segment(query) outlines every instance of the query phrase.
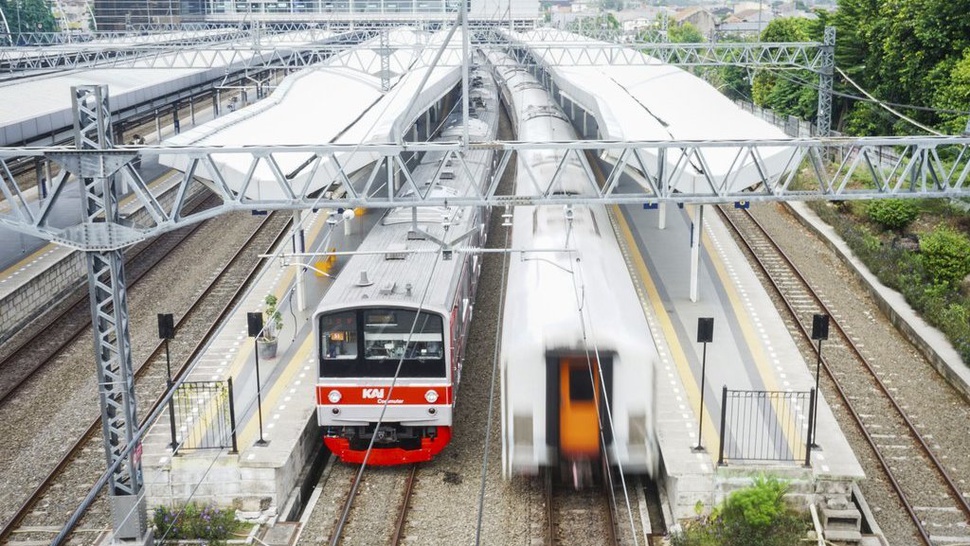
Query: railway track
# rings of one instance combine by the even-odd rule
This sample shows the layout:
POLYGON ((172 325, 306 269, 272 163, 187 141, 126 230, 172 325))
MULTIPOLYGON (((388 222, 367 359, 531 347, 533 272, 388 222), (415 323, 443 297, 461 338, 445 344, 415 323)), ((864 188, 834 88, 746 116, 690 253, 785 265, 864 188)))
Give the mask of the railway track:
MULTIPOLYGON (((41 318, 27 327, 36 334, 22 339, 0 359, 0 408, 20 389, 59 354, 62 350, 78 341, 82 336, 90 334, 91 319, 90 302, 86 283, 55 307, 54 312, 41 318)), ((129 290, 136 285, 154 267, 168 256, 201 227, 202 223, 197 223, 157 238, 149 243, 138 246, 125 256, 126 279, 129 290)), ((218 201, 215 197, 199 198, 188 206, 193 213, 214 205, 218 201)))
POLYGON ((602 486, 574 490, 562 485, 551 470, 544 472, 546 518, 548 527, 546 543, 550 546, 561 544, 598 544, 616 546, 620 545, 617 529, 617 520, 616 505, 613 501, 614 497, 608 484, 602 486))
MULTIPOLYGON (((61 529, 104 469, 104 454, 101 435, 101 422, 99 417, 91 423, 83 434, 76 438, 59 461, 0 530, 0 542, 16 544, 22 540, 32 543, 51 540, 61 529), (10 541, 15 532, 19 540, 10 541)), ((176 379, 186 372, 188 364, 201 352, 207 340, 245 292, 261 262, 258 255, 275 246, 287 235, 290 222, 290 216, 275 214, 267 217, 257 229, 196 298, 195 302, 175 325, 178 342, 170 345, 173 374, 176 379)), ((159 341, 149 356, 135 371, 139 400, 155 400, 150 408, 139 412, 148 416, 155 410, 167 388, 166 359, 163 342, 159 341)), ((109 523, 108 508, 102 494, 102 500, 91 508, 105 511, 99 525, 102 529, 109 523)))
MULTIPOLYGON (((970 526, 970 504, 930 443, 920 432, 906 406, 898 402, 892 391, 881 379, 874 365, 863 354, 858 344, 839 322, 837 313, 831 310, 757 220, 747 210, 718 207, 721 215, 784 304, 792 320, 792 334, 806 341, 820 360, 823 369, 873 453, 914 527, 916 536, 923 544, 937 546, 966 540, 970 526), (811 339, 813 314, 827 314, 830 318, 829 338, 820 357, 811 339)), ((952 453, 952 457, 965 457, 966 453, 952 453)))
POLYGON ((417 473, 418 465, 412 465, 406 469, 395 467, 367 467, 363 473, 359 473, 359 467, 355 468, 348 492, 328 542, 332 546, 358 544, 389 543, 393 546, 403 544, 417 473), (396 513, 398 515, 392 520, 389 516, 396 513))

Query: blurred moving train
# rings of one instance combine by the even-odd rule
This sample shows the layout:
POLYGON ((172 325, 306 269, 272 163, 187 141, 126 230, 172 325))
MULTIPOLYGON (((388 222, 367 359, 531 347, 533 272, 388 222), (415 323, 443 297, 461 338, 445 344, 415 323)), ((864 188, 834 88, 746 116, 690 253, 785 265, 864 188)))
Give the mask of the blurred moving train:
MULTIPOLYGON (((654 378, 658 355, 631 278, 617 242, 607 210, 602 206, 518 206, 513 211, 511 248, 526 251, 510 260, 501 336, 502 453, 503 475, 536 474, 542 469, 561 469, 564 480, 578 488, 589 484, 606 463, 625 473, 655 473, 659 462, 659 448, 655 433, 654 378)), ((488 55, 520 141, 542 142, 575 140, 575 134, 570 122, 534 76, 502 54, 488 55)), ((557 166, 563 169, 549 194, 595 195, 585 157, 554 150, 520 150, 517 161, 516 193, 533 194, 536 181, 552 180, 557 166)))
MULTIPOLYGON (((319 367, 316 390, 318 419, 326 445, 341 461, 379 465, 405 464, 430 460, 448 444, 465 347, 482 258, 461 248, 480 248, 487 233, 487 210, 470 207, 401 207, 387 211, 343 268, 315 311, 313 321, 319 367), (442 252, 438 241, 448 241, 461 239, 451 252, 442 252)), ((473 150, 464 155, 464 165, 442 152, 426 152, 411 175, 422 193, 430 190, 432 196, 460 196, 484 189, 494 168, 494 152, 473 150)), ((492 77, 487 69, 473 68, 470 77, 468 136, 471 141, 495 140, 499 118, 499 97, 492 77)), ((455 141, 462 137, 461 102, 445 121, 438 140, 455 141)), ((398 192, 397 199, 404 201, 413 196, 413 188, 398 192)))

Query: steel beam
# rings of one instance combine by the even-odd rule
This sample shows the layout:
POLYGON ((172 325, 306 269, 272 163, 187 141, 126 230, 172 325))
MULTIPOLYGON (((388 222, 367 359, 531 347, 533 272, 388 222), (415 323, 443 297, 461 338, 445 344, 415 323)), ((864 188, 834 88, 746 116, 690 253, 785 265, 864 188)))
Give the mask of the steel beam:
MULTIPOLYGON (((158 38, 136 43, 91 42, 60 45, 56 47, 28 47, 0 48, 0 74, 34 70, 111 67, 116 68, 210 68, 218 66, 231 66, 239 70, 259 68, 305 68, 325 61, 332 63, 350 62, 348 58, 331 58, 377 35, 386 26, 362 23, 351 29, 310 29, 287 30, 283 27, 267 27, 257 50, 252 45, 254 30, 224 35, 223 42, 215 43, 209 39, 190 45, 158 38), (285 42, 272 39, 288 31, 285 42)), ((468 26, 469 39, 478 47, 531 47, 537 52, 551 52, 543 62, 553 65, 647 65, 657 59, 678 66, 711 66, 727 64, 750 66, 782 66, 821 71, 827 60, 823 52, 827 44, 815 42, 776 43, 770 42, 748 43, 723 42, 715 43, 617 42, 614 35, 596 35, 588 41, 577 41, 577 34, 551 29, 545 43, 523 42, 497 26, 471 22, 468 26)), ((416 67, 427 66, 428 60, 423 60, 416 67)), ((457 66, 459 61, 453 60, 450 65, 457 66)), ((370 46, 379 50, 382 44, 370 46)))
MULTIPOLYGON (((13 207, 0 215, 0 224, 16 231, 82 250, 112 251, 175 229, 235 210, 289 210, 340 207, 390 208, 400 206, 691 203, 727 203, 738 201, 843 200, 885 198, 970 198, 970 135, 950 136, 826 138, 720 141, 604 141, 544 142, 498 141, 479 143, 445 142, 419 142, 229 147, 182 147, 176 152, 191 157, 173 200, 162 202, 126 163, 134 157, 148 158, 177 153, 163 146, 71 150, 60 148, 0 148, 0 174, 15 157, 45 157, 61 165, 70 175, 57 178, 41 211, 32 214, 27 206, 13 207), (350 184, 352 174, 341 167, 352 154, 370 154, 399 170, 402 181, 414 179, 403 154, 431 152, 450 157, 462 169, 466 150, 495 149, 505 166, 510 155, 521 150, 556 150, 571 153, 591 152, 608 160, 607 181, 627 180, 596 189, 595 195, 563 195, 548 190, 563 174, 557 169, 537 173, 532 194, 515 195, 498 191, 499 171, 485 190, 445 199, 423 190, 405 199, 377 191, 378 183, 350 184), (80 176, 125 176, 139 200, 151 214, 142 224, 115 221, 113 216, 61 229, 47 224, 48 212, 66 197, 60 189, 80 176), (189 215, 182 210, 185 194, 198 183, 202 166, 211 180, 205 186, 223 200, 220 206, 189 215), (239 170, 239 165, 277 165, 294 156, 314 158, 315 166, 306 177, 288 178, 276 167, 269 178, 259 178, 254 168, 239 170)), ((13 177, 1 176, 0 189, 10 201, 19 203, 24 192, 13 177)), ((91 187, 92 198, 102 199, 91 187)))
MULTIPOLYGON (((128 309, 122 250, 114 247, 112 236, 120 221, 118 197, 115 186, 117 163, 102 155, 91 155, 66 168, 73 173, 80 186, 84 216, 76 233, 86 250, 94 343, 106 460, 109 468, 120 460, 110 479, 108 494, 111 499, 115 536, 117 540, 147 542, 147 515, 144 496, 140 460, 140 443, 128 451, 138 426, 129 330, 128 309)), ((72 88, 77 149, 103 152, 112 147, 107 86, 80 86, 72 88)))
POLYGON ((836 28, 829 26, 824 28, 824 41, 820 49, 821 57, 821 65, 819 69, 819 81, 817 117, 818 136, 825 137, 829 136, 831 129, 833 78, 835 63, 835 48, 836 28))

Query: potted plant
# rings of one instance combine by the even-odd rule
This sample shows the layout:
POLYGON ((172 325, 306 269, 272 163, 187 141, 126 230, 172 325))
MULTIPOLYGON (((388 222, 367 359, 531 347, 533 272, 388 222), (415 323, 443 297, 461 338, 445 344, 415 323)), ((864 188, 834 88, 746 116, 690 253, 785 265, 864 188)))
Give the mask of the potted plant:
POLYGON ((264 316, 264 323, 262 333, 257 340, 257 347, 260 358, 271 359, 276 357, 278 345, 278 334, 283 325, 283 321, 282 316, 277 306, 278 300, 274 294, 269 294, 264 298, 265 308, 263 312, 264 316))

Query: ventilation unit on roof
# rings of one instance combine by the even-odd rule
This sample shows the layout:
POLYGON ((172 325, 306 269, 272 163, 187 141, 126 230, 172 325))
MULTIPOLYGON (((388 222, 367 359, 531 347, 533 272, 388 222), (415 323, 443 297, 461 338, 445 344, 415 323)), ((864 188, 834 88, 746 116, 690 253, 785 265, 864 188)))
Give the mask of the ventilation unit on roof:
POLYGON ((384 256, 386 260, 405 260, 407 255, 407 246, 404 244, 393 244, 389 245, 388 249, 384 256))
POLYGON ((359 287, 364 287, 369 286, 373 284, 373 282, 369 280, 366 270, 360 272, 360 276, 358 280, 355 284, 359 287))
POLYGON ((409 230, 407 236, 407 240, 426 240, 426 235, 422 232, 413 230, 409 230))
POLYGON ((392 282, 388 282, 382 285, 379 290, 379 294, 385 296, 390 295, 394 293, 396 287, 396 283, 392 282))
POLYGON ((455 176, 454 172, 450 171, 442 171, 440 174, 439 179, 442 180, 454 180, 455 176))

